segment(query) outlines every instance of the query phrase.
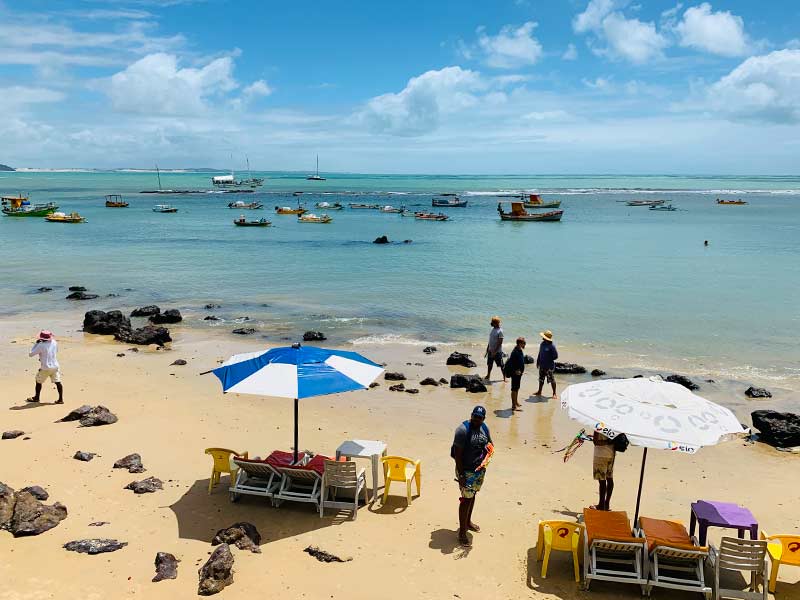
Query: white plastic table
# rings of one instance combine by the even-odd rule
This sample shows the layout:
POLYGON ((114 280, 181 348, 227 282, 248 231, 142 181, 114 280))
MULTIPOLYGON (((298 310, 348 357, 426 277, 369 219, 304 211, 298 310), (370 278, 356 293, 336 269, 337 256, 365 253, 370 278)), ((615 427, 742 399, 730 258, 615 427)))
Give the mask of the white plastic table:
POLYGON ((337 460, 342 456, 349 458, 367 458, 371 459, 373 484, 372 495, 372 500, 376 500, 379 481, 380 458, 387 455, 387 445, 384 441, 366 440, 349 440, 342 443, 336 450, 336 456, 337 460))

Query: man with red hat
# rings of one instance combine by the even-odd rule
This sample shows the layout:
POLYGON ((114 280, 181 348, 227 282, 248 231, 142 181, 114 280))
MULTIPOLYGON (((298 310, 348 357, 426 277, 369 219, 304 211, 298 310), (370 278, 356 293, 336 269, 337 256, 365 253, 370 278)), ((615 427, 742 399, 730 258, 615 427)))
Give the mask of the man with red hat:
POLYGON ((63 389, 59 364, 57 358, 57 344, 51 331, 43 330, 39 334, 37 341, 32 348, 29 354, 30 357, 38 356, 40 361, 40 367, 36 375, 35 395, 26 401, 36 403, 40 401, 40 396, 42 385, 48 378, 53 381, 57 389, 59 396, 56 404, 63 404, 63 389))

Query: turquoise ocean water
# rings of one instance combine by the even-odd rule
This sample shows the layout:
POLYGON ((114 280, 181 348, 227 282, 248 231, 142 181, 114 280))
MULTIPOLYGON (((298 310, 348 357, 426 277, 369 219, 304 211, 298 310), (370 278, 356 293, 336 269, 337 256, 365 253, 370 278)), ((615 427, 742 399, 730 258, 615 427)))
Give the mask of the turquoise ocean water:
MULTIPOLYGON (((191 327, 232 329, 234 320, 245 316, 268 339, 294 338, 305 329, 321 329, 335 342, 437 343, 483 340, 490 314, 502 315, 507 337, 532 336, 545 327, 553 330, 560 342, 645 365, 669 361, 703 366, 707 371, 757 381, 796 382, 800 375, 800 177, 564 176, 467 176, 329 175, 326 182, 308 182, 301 173, 262 173, 268 182, 254 194, 145 195, 138 192, 158 187, 152 172, 0 172, 0 194, 28 193, 33 202, 55 201, 66 211, 78 210, 89 221, 82 225, 51 224, 39 219, 0 218, 4 257, 0 267, 0 317, 32 311, 75 310, 75 304, 64 300, 66 285, 84 285, 102 297, 79 308, 129 308, 151 302, 182 308, 191 327), (332 213, 331 225, 298 224, 293 216, 275 216, 273 206, 297 203, 293 191, 303 191, 302 200, 311 208, 316 201, 360 202, 428 209, 434 192, 458 192, 470 201, 466 209, 445 209, 453 218, 448 222, 422 222, 392 214, 347 209, 332 213), (500 223, 496 213, 496 193, 528 189, 562 201, 565 214, 561 223, 500 223), (268 217, 274 228, 235 228, 231 220, 241 212, 226 208, 235 199, 258 200, 266 206, 263 211, 245 211, 247 218, 268 217), (622 200, 659 197, 674 203, 678 212, 658 212, 626 206, 622 200), (106 209, 103 194, 123 193, 131 208, 106 209), (165 202, 180 208, 177 214, 155 214, 150 207, 165 202), (747 199, 747 206, 717 206, 716 197, 747 199), (224 321, 204 322, 206 302, 223 306, 212 311, 224 321), (380 235, 412 244, 373 245, 371 240, 380 235), (36 294, 39 286, 54 287, 53 293, 36 294)), ((164 189, 209 189, 211 173, 160 173, 164 189)))

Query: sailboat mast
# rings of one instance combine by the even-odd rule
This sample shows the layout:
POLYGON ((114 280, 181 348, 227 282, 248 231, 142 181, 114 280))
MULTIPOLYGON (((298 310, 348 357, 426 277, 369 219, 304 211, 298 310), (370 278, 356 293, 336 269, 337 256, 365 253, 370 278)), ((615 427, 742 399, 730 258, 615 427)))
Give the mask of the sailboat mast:
POLYGON ((319 176, 319 164, 318 153, 316 156, 316 175, 319 176))
POLYGON ((158 183, 159 190, 161 190, 161 186, 160 173, 158 165, 157 164, 155 165, 157 173, 158 183))

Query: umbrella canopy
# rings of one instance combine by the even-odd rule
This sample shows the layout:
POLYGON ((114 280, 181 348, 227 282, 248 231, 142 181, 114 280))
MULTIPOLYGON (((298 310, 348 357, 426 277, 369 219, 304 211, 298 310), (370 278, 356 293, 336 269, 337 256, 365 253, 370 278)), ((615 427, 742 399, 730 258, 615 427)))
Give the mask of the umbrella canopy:
POLYGON ((269 350, 235 355, 211 372, 219 378, 224 392, 290 398, 295 400, 294 446, 295 460, 298 452, 298 400, 310 397, 364 389, 379 376, 384 368, 357 353, 312 347, 303 347, 299 343, 289 347, 282 347, 269 350))
POLYGON ((730 410, 694 394, 683 386, 656 378, 634 378, 630 379, 610 379, 571 385, 561 394, 561 405, 570 417, 612 439, 624 433, 631 443, 645 448, 640 479, 635 522, 638 518, 645 463, 648 448, 660 449, 692 454, 705 447, 747 432, 730 410))

